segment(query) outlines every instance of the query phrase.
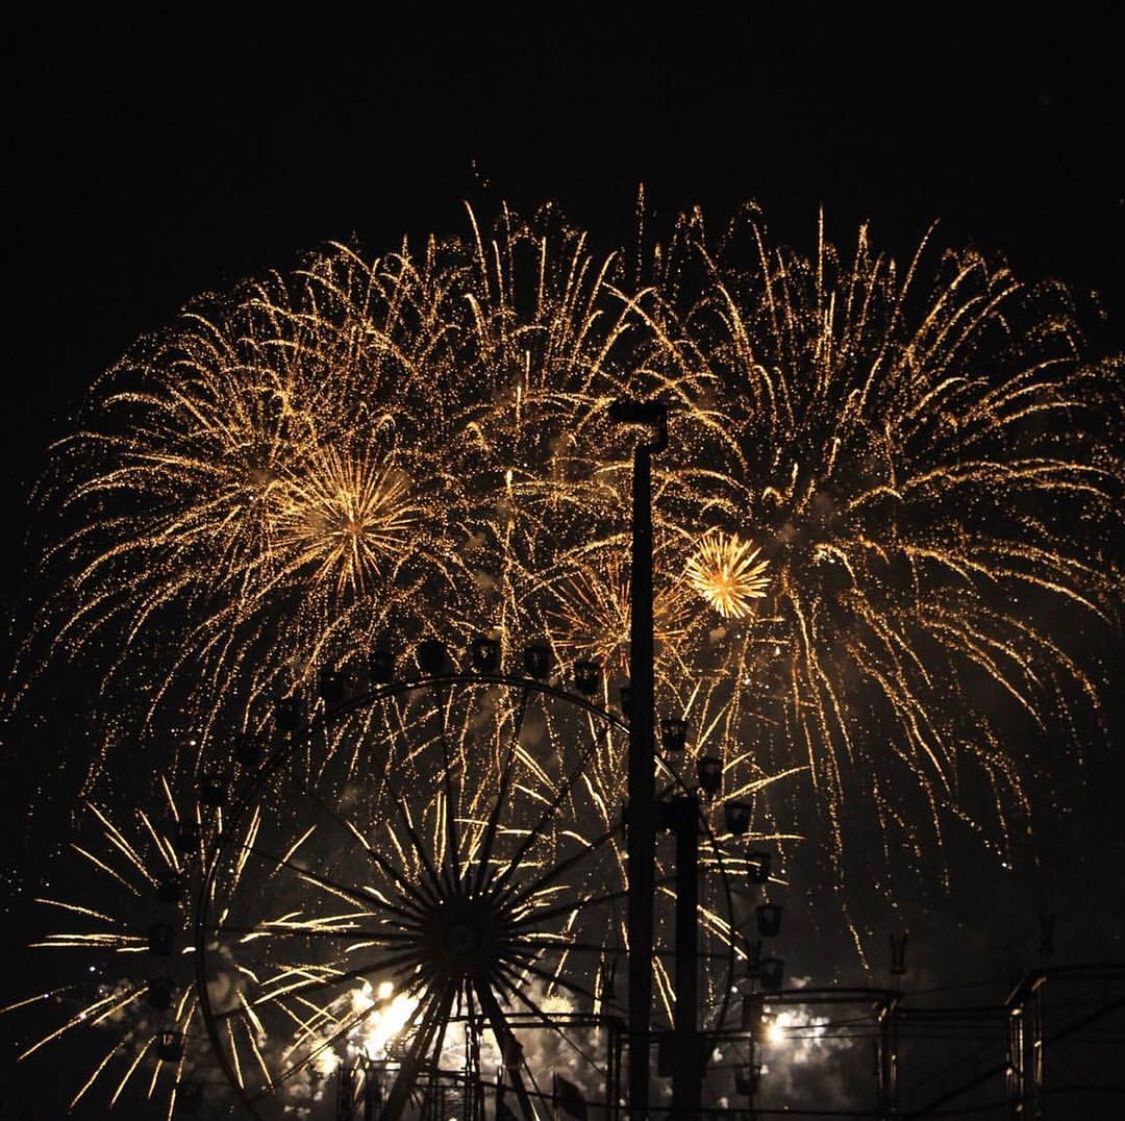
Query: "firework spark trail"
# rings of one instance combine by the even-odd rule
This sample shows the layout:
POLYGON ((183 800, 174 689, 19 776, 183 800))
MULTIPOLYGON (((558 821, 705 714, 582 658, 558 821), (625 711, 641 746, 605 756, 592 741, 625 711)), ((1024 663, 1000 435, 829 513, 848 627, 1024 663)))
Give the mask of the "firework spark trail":
MULTIPOLYGON (((63 472, 89 475, 61 498, 78 523, 96 514, 101 544, 84 524, 56 547, 57 558, 75 566, 70 615, 55 632, 58 647, 89 645, 107 626, 125 628, 117 672, 136 671, 137 652, 170 617, 186 619, 173 669, 192 666, 203 716, 211 715, 218 683, 245 673, 255 649, 249 694, 285 692, 312 666, 366 642, 373 629, 401 616, 425 586, 448 595, 473 583, 453 576, 462 565, 455 549, 473 530, 462 526, 461 478, 467 474, 447 436, 440 402, 419 379, 432 362, 450 361, 440 350, 447 325, 439 312, 446 275, 428 275, 437 265, 394 257, 363 266, 349 250, 337 246, 293 278, 276 276, 240 291, 229 303, 187 313, 172 333, 146 341, 103 380, 97 406, 98 425, 63 442, 57 452, 63 472), (439 460, 428 449, 443 441, 450 457, 439 460), (278 658, 263 665, 263 653, 273 646, 278 658), (362 595, 374 580, 380 596, 362 595)), ((111 671, 105 688, 112 694, 119 678, 111 671)), ((206 743, 206 723, 196 742, 206 743)))
MULTIPOLYGON (((1082 706, 1097 716, 1105 671, 1083 650, 1084 636, 1119 624, 1120 572, 1110 544, 1120 532, 1120 403, 1113 395, 1114 362, 1089 363, 1060 289, 1028 289, 976 252, 938 254, 926 238, 905 271, 872 250, 865 228, 848 258, 819 233, 812 257, 772 244, 752 208, 715 239, 692 213, 629 282, 622 254, 598 255, 549 208, 527 222, 505 211, 494 228, 440 241, 367 261, 352 247, 331 245, 303 265, 190 307, 172 328, 143 341, 96 385, 83 429, 59 445, 41 497, 68 529, 46 555, 58 588, 38 623, 58 658, 114 652, 105 674, 103 746, 127 735, 165 744, 164 725, 193 731, 174 740, 173 781, 231 758, 232 728, 256 735, 267 727, 274 697, 307 687, 322 666, 349 667, 375 643, 441 635, 458 661, 470 633, 496 634, 507 666, 528 638, 545 638, 561 663, 592 656, 605 668, 600 699, 612 708, 627 665, 629 451, 607 408, 623 392, 670 403, 670 447, 656 459, 658 706, 692 725, 684 773, 698 755, 723 757, 723 797, 750 800, 753 835, 783 841, 820 829, 839 878, 846 834, 870 813, 888 846, 930 860, 954 818, 1003 851, 1026 826, 1032 803, 1021 759, 1000 731, 1014 710, 1043 733, 1082 706), (983 775, 991 806, 963 797, 973 771, 983 775)), ((263 1004, 289 1023, 288 1033, 314 1047, 347 1019, 342 1004, 307 999, 374 941, 365 930, 341 953, 324 950, 360 900, 299 867, 322 846, 321 832, 301 827, 268 862, 252 856, 270 811, 251 820, 226 889, 331 895, 330 914, 272 899, 250 924, 250 942, 270 947, 270 969, 232 968, 230 1043, 241 1075, 274 1062, 261 1051, 263 1004), (317 954, 285 956, 290 934, 316 939, 317 954)), ((404 774, 441 745, 450 752, 436 778, 465 773, 482 758, 482 729, 516 724, 515 711, 488 708, 450 732, 448 702, 403 698, 382 701, 326 733, 293 763, 305 782, 317 783, 345 756, 344 799, 372 744, 382 766, 408 742, 404 774)), ((487 780, 452 804, 433 775, 437 795, 362 830, 346 821, 340 833, 420 883, 426 875, 415 834, 445 859, 443 819, 462 831, 462 873, 488 833, 487 780)), ((138 900, 181 858, 147 816, 130 838, 99 808, 102 848, 73 846, 83 860, 138 900)), ((621 798, 621 738, 607 737, 584 773, 571 842, 611 830, 621 798)), ((539 801, 566 731, 540 714, 514 740, 521 773, 513 797, 539 801)), ((132 949, 109 908, 51 901, 108 929, 47 937, 44 944, 132 949)), ((361 891, 386 905, 400 887, 376 870, 361 891)), ((483 747, 496 777, 507 747, 496 736, 483 747)), ((524 852, 530 871, 550 863, 539 841, 524 852)), ((91 783, 116 762, 104 751, 91 768, 91 783)), ((670 1006, 670 988, 658 962, 656 984, 670 1006)), ((624 876, 616 846, 610 881, 624 876)), ((534 906, 553 907, 549 884, 534 906)))
MULTIPOLYGON (((521 949, 504 974, 514 987, 498 993, 508 1011, 520 1011, 521 994, 542 985, 545 1001, 602 1002, 589 986, 591 954, 603 971, 606 957, 624 952, 623 893, 606 886, 626 882, 620 824, 624 739, 600 729, 591 712, 529 699, 527 687, 464 683, 415 690, 371 702, 380 719, 358 711, 342 715, 359 752, 331 750, 312 774, 299 778, 264 823, 253 853, 262 871, 231 882, 213 904, 222 917, 216 931, 223 972, 237 970, 248 982, 213 1005, 222 1022, 239 1017, 238 1005, 246 1001, 259 1020, 258 1034, 272 1041, 289 1038, 283 1049, 263 1048, 266 1093, 290 1084, 334 1049, 342 1063, 372 1035, 361 1022, 371 1003, 355 995, 374 979, 410 1000, 416 1009, 438 998, 433 979, 431 911, 451 877, 480 891, 508 894, 521 949), (294 905, 279 916, 262 901, 276 897, 294 905), (369 909, 340 911, 337 901, 370 900, 369 909), (309 956, 298 962, 285 948, 305 943, 309 956), (587 744, 576 760, 575 744, 587 744)), ((701 910, 701 935, 709 945, 729 945, 733 936, 729 903, 707 892, 708 905, 701 910)), ((221 1041, 234 1077, 257 1095, 239 1037, 227 1026, 221 1041)), ((727 858, 718 842, 706 850, 710 867, 727 858)), ((675 905, 667 890, 660 898, 667 909, 675 905)), ((662 1013, 671 1016, 670 994, 662 1013)))
MULTIPOLYGON (((40 897, 36 902, 95 929, 50 932, 32 946, 81 952, 74 968, 84 980, 10 1003, 0 1013, 9 1013, 41 1002, 80 1004, 65 1021, 22 1050, 21 1061, 76 1032, 95 1030, 115 1039, 70 1100, 73 1108, 107 1069, 123 1068, 110 1096, 115 1103, 146 1059, 153 1067, 147 1095, 154 1093, 162 1063, 155 1044, 160 1032, 175 1031, 185 1040, 185 1054, 167 1091, 173 1096, 180 1084, 184 1061, 190 1059, 192 1068, 209 1061, 197 1032, 193 1044, 189 1029, 198 1007, 197 993, 180 966, 187 953, 176 950, 189 903, 187 882, 176 902, 159 894, 157 885, 178 885, 184 871, 183 859, 143 810, 136 809, 133 825, 118 824, 106 809, 90 805, 90 821, 97 824, 97 835, 85 843, 89 847, 72 846, 100 875, 80 875, 83 897, 96 901, 96 907, 82 901, 40 897), (168 928, 167 952, 154 958, 151 942, 168 928), (154 987, 166 983, 172 1006, 153 1001, 154 987), (129 932, 148 925, 148 936, 129 932), (154 959, 158 964, 156 981, 152 972, 154 959), (97 973, 98 979, 89 978, 87 968, 97 973)), ((183 819, 165 779, 163 787, 177 822, 183 819)), ((247 838, 252 839, 259 817, 252 814, 247 838)), ((230 879, 237 884, 241 869, 236 868, 230 879)), ((308 924, 314 930, 324 921, 308 924)))
MULTIPOLYGON (((1119 623, 1120 574, 1110 544, 1120 532, 1122 462, 1114 449, 1121 404, 1112 396, 1114 362, 1086 363, 1069 307, 1059 287, 1024 288, 1007 269, 972 251, 940 255, 932 281, 925 266, 937 256, 926 237, 905 272, 872 251, 864 228, 850 259, 826 242, 822 221, 813 259, 772 244, 752 207, 718 239, 708 237, 698 213, 683 220, 665 288, 677 304, 686 342, 669 351, 688 381, 720 383, 723 401, 673 414, 667 470, 672 491, 685 471, 708 465, 680 488, 697 507, 709 500, 720 530, 746 536, 767 568, 749 617, 722 621, 719 718, 730 742, 753 710, 757 761, 770 772, 804 757, 838 849, 849 821, 863 815, 854 793, 868 798, 887 762, 871 750, 882 740, 900 765, 898 784, 877 783, 875 813, 901 823, 912 847, 927 828, 939 848, 946 820, 981 812, 958 802, 968 768, 981 766, 995 795, 993 813, 1005 847, 1030 807, 1018 763, 998 730, 1011 713, 1005 695, 1042 731, 1077 698, 1097 719, 1104 668, 1078 656, 1070 634, 1109 634, 1119 623), (930 812, 905 818, 892 802, 908 803, 913 784, 930 812), (674 285, 693 269, 697 286, 683 298, 674 285), (974 703, 988 685, 999 699, 974 703)), ((705 545, 687 564, 693 583, 708 556, 705 545)))

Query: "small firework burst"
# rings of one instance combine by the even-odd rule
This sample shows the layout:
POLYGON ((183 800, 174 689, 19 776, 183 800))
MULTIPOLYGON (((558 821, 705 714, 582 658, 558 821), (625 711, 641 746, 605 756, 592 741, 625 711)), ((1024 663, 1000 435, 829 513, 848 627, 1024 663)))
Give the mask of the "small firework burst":
POLYGON ((687 564, 687 578, 694 589, 724 618, 742 619, 750 614, 753 599, 764 598, 769 581, 765 574, 769 560, 758 560, 760 549, 737 535, 719 531, 706 534, 687 564))

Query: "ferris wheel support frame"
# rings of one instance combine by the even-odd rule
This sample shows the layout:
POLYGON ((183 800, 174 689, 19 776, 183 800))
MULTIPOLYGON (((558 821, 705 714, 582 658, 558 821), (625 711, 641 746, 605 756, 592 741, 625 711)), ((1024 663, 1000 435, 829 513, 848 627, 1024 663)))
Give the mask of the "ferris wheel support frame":
MULTIPOLYGON (((357 693, 325 709, 280 738, 276 746, 257 767, 247 773, 242 784, 234 789, 230 811, 224 823, 224 832, 234 832, 251 811, 255 797, 313 734, 353 712, 383 700, 429 688, 456 685, 504 685, 556 699, 586 711, 620 732, 626 732, 626 722, 589 699, 543 680, 515 677, 499 672, 454 672, 392 681, 357 693)), ((261 1117, 254 1100, 240 1089, 240 1078, 219 1043, 218 1023, 206 995, 209 981, 207 950, 209 937, 207 921, 209 902, 214 893, 221 866, 222 848, 217 846, 204 867, 193 920, 193 953, 196 989, 202 996, 200 1014, 205 1028, 212 1041, 215 1057, 229 1085, 236 1088, 242 1102, 252 1117, 261 1117)), ((526 1107, 524 1117, 533 1117, 535 1112, 526 1107)), ((390 1101, 384 1107, 384 1113, 390 1112, 390 1101)), ((502 1030, 496 1034, 499 1040, 504 1034, 502 1030)))

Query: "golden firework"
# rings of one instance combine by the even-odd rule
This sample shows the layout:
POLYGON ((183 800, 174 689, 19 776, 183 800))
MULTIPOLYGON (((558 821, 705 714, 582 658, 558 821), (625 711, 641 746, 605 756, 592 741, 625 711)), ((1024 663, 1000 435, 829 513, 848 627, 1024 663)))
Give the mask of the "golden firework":
POLYGON ((593 654, 613 669, 624 667, 629 444, 607 421, 608 402, 624 394, 670 402, 669 444, 655 459, 658 624, 665 632, 659 703, 693 717, 693 743, 728 758, 725 790, 803 766, 815 797, 787 811, 824 824, 837 853, 847 820, 870 812, 914 854, 936 851, 949 818, 970 819, 1004 852, 1029 800, 1008 726, 1027 738, 1099 713, 1102 670, 1094 654, 1119 623, 1119 561, 1104 544, 1120 531, 1122 471, 1114 361, 1088 361, 1063 290, 1022 285, 1005 265, 974 251, 935 253, 928 238, 905 268, 873 250, 866 228, 846 253, 820 232, 811 256, 772 242, 753 207, 714 240, 694 213, 634 276, 548 208, 526 222, 505 210, 495 226, 370 259, 343 245, 189 310, 171 329, 143 342, 97 386, 85 426, 59 447, 43 493, 65 529, 48 554, 56 591, 39 622, 58 652, 114 650, 103 701, 135 743, 123 680, 148 701, 146 735, 156 741, 165 715, 197 731, 184 755, 228 754, 227 728, 264 727, 273 696, 308 686, 321 666, 345 666, 386 634, 403 646, 435 632, 462 648, 472 633, 496 628, 508 657, 527 637, 549 635, 561 655, 593 654), (970 804, 969 789, 991 790, 991 805, 970 804), (754 544, 723 528, 751 526, 754 544), (683 610, 699 594, 711 609, 683 610))
MULTIPOLYGON (((449 955, 433 943, 434 885, 450 908, 466 898, 506 907, 522 951, 500 962, 489 983, 505 1016, 536 1008, 595 1015, 622 1005, 591 977, 614 969, 626 946, 624 833, 620 817, 625 791, 627 737, 623 724, 582 706, 559 703, 555 690, 464 680, 439 687, 391 692, 333 721, 341 750, 318 753, 313 768, 237 774, 202 805, 191 794, 177 799, 166 776, 157 780, 161 803, 119 817, 93 802, 72 850, 80 867, 60 866, 50 895, 37 901, 66 922, 34 943, 61 956, 73 971, 63 987, 15 1000, 0 1015, 40 1004, 73 1003, 72 1012, 22 1050, 21 1060, 79 1036, 100 1057, 73 1095, 71 1107, 100 1089, 113 1104, 133 1097, 163 1098, 169 1118, 179 1106, 219 1100, 223 1074, 276 1117, 309 1107, 320 1092, 319 1078, 346 1064, 398 1058, 413 1039, 417 1011, 441 997, 449 955), (197 954, 206 958, 206 989, 194 983, 197 954), (189 908, 200 905, 193 952, 189 908)), ((711 1008, 723 1005, 735 953, 728 877, 745 868, 744 841, 708 828, 701 839, 701 860, 709 872, 700 892, 699 930, 706 961, 700 976, 711 1008)), ((450 1031, 429 1053, 434 1064, 464 1074, 469 1053, 466 1036, 450 1031)), ((656 1014, 671 1022, 672 984, 659 955, 655 965, 661 1000, 656 1014)), ((549 1063, 558 1046, 582 1041, 565 1023, 554 1032, 541 1019, 549 1063)), ((661 871, 657 911, 667 920, 674 902, 670 875, 661 871)), ((475 983, 471 972, 458 981, 461 1013, 475 983)), ((303 760, 311 744, 299 739, 280 751, 303 760)), ((771 776, 736 793, 753 798, 777 780, 771 776)), ((500 1054, 484 1048, 490 1078, 500 1054)))
POLYGON ((770 558, 768 611, 751 615, 716 642, 720 723, 732 738, 753 727, 754 755, 770 771, 803 759, 815 786, 838 876, 846 874, 841 842, 847 829, 871 813, 890 840, 899 839, 920 872, 941 848, 946 824, 971 818, 989 846, 1008 862, 1015 837, 1026 829, 1031 797, 1007 729, 1024 726, 1031 737, 1083 708, 1087 726, 1101 719, 1097 680, 1104 675, 1092 650, 1110 648, 1119 622, 1119 566, 1101 543, 1120 531, 1122 461, 1110 434, 1120 429, 1120 401, 1112 388, 1117 362, 1086 360, 1065 290, 1021 285, 1004 263, 973 251, 936 253, 926 238, 905 269, 873 250, 865 227, 849 255, 826 239, 823 224, 811 258, 773 243, 753 206, 726 230, 721 241, 709 238, 698 214, 679 229, 679 255, 663 284, 686 344, 669 345, 667 365, 719 384, 674 415, 666 460, 667 492, 683 509, 718 510, 753 526, 756 541, 770 558), (692 293, 682 293, 678 277, 697 268, 708 278, 692 293), (1078 631, 1099 636, 1083 653, 1070 641, 1078 631), (965 796, 971 785, 991 792, 991 805, 965 796))
MULTIPOLYGON (((605 669, 608 681, 629 676, 629 644, 631 609, 631 583, 627 552, 618 541, 593 551, 582 550, 559 561, 564 574, 549 581, 542 591, 548 633, 561 659, 592 659, 605 669)), ((691 672, 684 660, 683 644, 690 642, 691 606, 680 581, 663 580, 656 589, 654 601, 654 634, 657 678, 662 679, 691 672)), ((662 567, 663 556, 658 555, 657 566, 662 567)))
POLYGON ((420 537, 418 525, 425 508, 411 500, 411 479, 392 460, 374 464, 366 459, 354 460, 332 447, 317 450, 316 459, 286 481, 277 493, 274 518, 277 553, 288 556, 294 571, 307 571, 313 584, 334 583, 336 593, 362 594, 366 586, 414 552, 420 537))
POLYGON ((688 561, 686 575, 693 588, 724 618, 742 619, 751 613, 753 599, 764 598, 769 582, 766 572, 769 560, 758 560, 760 549, 732 534, 720 532, 706 534, 688 561))

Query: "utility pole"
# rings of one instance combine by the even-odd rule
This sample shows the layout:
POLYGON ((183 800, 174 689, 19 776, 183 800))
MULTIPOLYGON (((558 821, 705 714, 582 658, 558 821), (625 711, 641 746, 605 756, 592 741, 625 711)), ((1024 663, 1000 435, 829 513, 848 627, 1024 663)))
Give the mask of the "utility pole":
POLYGON ((667 445, 666 407, 660 402, 641 402, 621 399, 611 405, 610 418, 618 423, 645 426, 655 430, 654 438, 636 443, 633 458, 631 580, 630 677, 627 844, 628 894, 627 898, 629 1029, 628 1117, 632 1121, 647 1121, 650 1071, 650 1037, 652 994, 652 952, 654 936, 655 784, 653 588, 652 456, 667 445))
POLYGON ((676 919, 674 1036, 675 1048, 673 1068, 672 1104, 676 1121, 696 1121, 701 1105, 702 1060, 700 1039, 697 1028, 698 982, 699 814, 698 795, 677 796, 670 805, 671 826, 674 832, 676 849, 676 919))

